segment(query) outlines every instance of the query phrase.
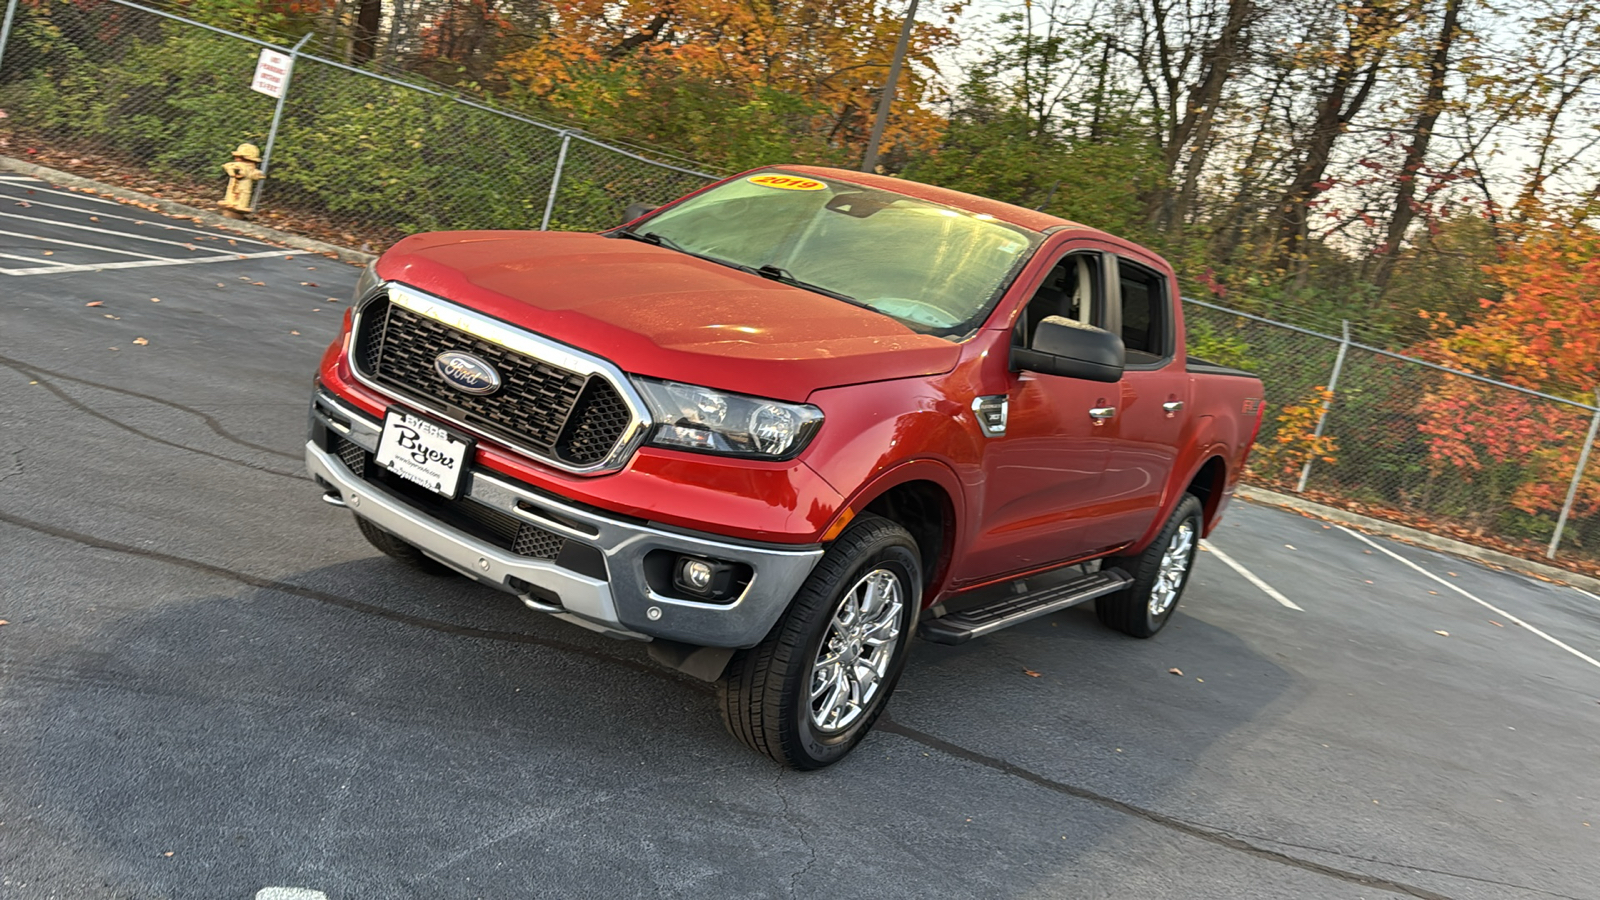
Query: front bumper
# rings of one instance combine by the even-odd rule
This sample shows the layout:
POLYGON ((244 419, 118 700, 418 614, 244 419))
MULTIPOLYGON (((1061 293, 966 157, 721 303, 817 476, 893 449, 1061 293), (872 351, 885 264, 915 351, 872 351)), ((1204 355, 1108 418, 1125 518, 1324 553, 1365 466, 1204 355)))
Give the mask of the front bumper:
POLYGON ((358 474, 338 450, 352 444, 369 455, 376 450, 381 424, 319 387, 311 403, 311 436, 305 448, 308 471, 325 489, 337 492, 350 510, 470 578, 520 597, 532 609, 614 636, 646 640, 657 638, 706 647, 750 647, 764 638, 824 552, 818 547, 778 548, 703 534, 669 530, 562 501, 480 468, 470 470, 457 501, 423 497, 431 504, 460 504, 467 516, 448 521, 374 473, 369 456, 358 474), (671 597, 653 588, 644 563, 654 551, 710 558, 749 566, 752 575, 742 591, 725 603, 671 597), (454 524, 488 518, 552 534, 584 553, 563 551, 550 560, 517 553, 454 524))

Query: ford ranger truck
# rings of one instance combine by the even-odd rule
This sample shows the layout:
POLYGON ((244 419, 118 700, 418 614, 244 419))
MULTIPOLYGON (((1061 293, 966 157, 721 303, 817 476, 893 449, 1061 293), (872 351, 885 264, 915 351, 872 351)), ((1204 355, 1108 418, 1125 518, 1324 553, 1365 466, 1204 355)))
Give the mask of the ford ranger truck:
POLYGON ((725 725, 742 743, 796 769, 820 768, 843 758, 874 724, 902 673, 912 637, 953 645, 1089 600, 1106 626, 1139 638, 1154 636, 1174 615, 1202 536, 1217 527, 1261 421, 1263 388, 1255 377, 1187 357, 1176 278, 1166 261, 1135 243, 1039 212, 886 176, 785 165, 734 176, 602 233, 491 231, 420 234, 401 240, 364 273, 341 333, 322 359, 312 401, 306 463, 330 503, 349 508, 364 536, 383 553, 422 570, 459 573, 518 597, 528 609, 616 637, 648 642, 654 659, 716 684, 725 725))

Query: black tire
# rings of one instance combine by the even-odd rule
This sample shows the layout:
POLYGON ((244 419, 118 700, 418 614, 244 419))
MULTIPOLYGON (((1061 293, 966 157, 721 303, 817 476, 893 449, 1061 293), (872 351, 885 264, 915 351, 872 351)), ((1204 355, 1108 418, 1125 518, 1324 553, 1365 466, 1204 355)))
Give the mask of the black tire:
POLYGON ((386 555, 412 568, 425 573, 439 576, 453 574, 453 570, 423 553, 420 549, 365 519, 359 516, 355 516, 359 530, 369 543, 386 555))
MULTIPOLYGON (((830 547, 767 637, 756 647, 735 652, 718 684, 718 700, 729 733, 751 748, 797 770, 819 769, 842 759, 865 736, 882 711, 901 674, 921 603, 922 589, 920 560, 916 543, 904 527, 877 516, 862 515, 830 547), (902 608, 894 612, 883 599, 873 617, 885 630, 891 620, 898 623, 898 634, 874 648, 868 669, 887 662, 865 704, 850 704, 837 729, 819 726, 814 717, 839 708, 823 699, 823 712, 814 709, 810 682, 825 639, 832 635, 839 655, 854 660, 866 645, 834 630, 835 614, 845 602, 870 593, 869 578, 882 589, 892 580, 902 608)), ((846 671, 841 664, 834 665, 836 674, 846 671)), ((845 683, 841 674, 836 687, 845 683)))
POLYGON ((1104 566, 1121 568, 1134 578, 1130 588, 1097 599, 1095 608, 1099 620, 1109 627, 1134 637, 1149 638, 1161 630, 1171 618, 1187 585, 1199 544, 1203 510, 1200 500, 1187 493, 1177 506, 1160 532, 1143 553, 1133 556, 1108 559, 1104 566), (1174 594, 1163 610, 1152 611, 1152 598, 1160 577, 1163 559, 1186 524, 1189 528, 1187 554, 1174 594))

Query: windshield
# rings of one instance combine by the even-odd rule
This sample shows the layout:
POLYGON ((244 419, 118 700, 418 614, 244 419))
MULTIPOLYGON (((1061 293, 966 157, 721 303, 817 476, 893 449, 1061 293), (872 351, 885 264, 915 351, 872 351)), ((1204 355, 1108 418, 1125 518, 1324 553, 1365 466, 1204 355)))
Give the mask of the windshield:
POLYGON ((685 201, 635 226, 634 231, 662 245, 844 299, 883 313, 920 332, 959 340, 981 324, 981 319, 1041 238, 1039 234, 983 216, 877 189, 769 170, 732 181, 685 201))

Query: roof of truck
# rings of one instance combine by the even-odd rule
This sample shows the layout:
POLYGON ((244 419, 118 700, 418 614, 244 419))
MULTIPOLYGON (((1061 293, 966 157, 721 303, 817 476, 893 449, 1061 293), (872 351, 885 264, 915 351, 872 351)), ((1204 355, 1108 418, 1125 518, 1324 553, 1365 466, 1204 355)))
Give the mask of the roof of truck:
POLYGON ((1003 221, 1036 231, 1065 227, 1070 229, 1106 234, 1088 226, 1042 212, 970 194, 895 177, 827 167, 798 165, 770 166, 792 172, 854 183, 859 185, 893 192, 978 214, 986 214, 1003 221))

